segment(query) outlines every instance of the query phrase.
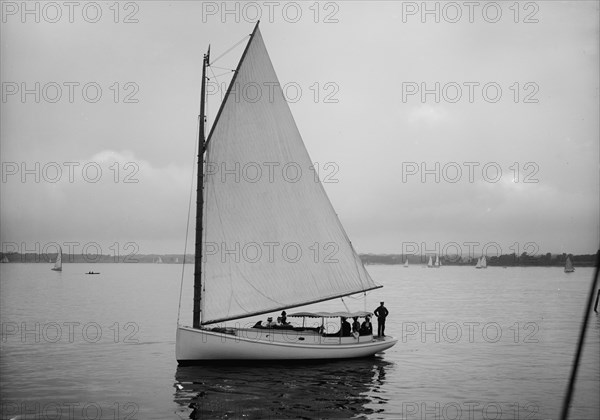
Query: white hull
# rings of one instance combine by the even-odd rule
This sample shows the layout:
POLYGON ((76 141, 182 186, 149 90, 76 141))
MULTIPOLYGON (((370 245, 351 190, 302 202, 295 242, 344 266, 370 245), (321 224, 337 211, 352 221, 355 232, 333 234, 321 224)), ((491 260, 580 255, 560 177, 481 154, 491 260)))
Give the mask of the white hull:
POLYGON ((228 333, 180 326, 177 328, 176 345, 176 357, 178 362, 204 361, 209 360, 298 360, 341 359, 367 357, 383 351, 393 346, 398 341, 392 337, 376 338, 372 336, 348 337, 324 337, 314 331, 299 331, 280 329, 258 329, 250 328, 228 329, 228 333))

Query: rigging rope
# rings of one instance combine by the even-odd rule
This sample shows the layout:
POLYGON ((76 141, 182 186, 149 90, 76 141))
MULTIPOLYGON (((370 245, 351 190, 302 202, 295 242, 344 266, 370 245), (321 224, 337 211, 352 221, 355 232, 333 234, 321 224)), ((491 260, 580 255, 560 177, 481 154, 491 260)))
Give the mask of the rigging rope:
POLYGON ((215 59, 210 63, 209 62, 209 66, 211 66, 221 58, 232 50, 247 39, 250 35, 248 35, 241 39, 238 43, 237 43, 231 47, 215 59))
POLYGON ((591 311, 595 292, 598 282, 600 267, 600 249, 596 255, 596 265, 594 278, 592 280, 591 289, 589 293, 588 300, 584 313, 579 339, 569 382, 562 409, 561 419, 566 420, 568 419, 569 406, 571 401, 577 374, 578 367, 580 360, 585 338, 588 323, 589 315, 591 311))
MULTIPOLYGON (((232 72, 221 73, 217 75, 214 74, 214 71, 212 71, 212 66, 211 69, 212 74, 213 72, 213 76, 216 80, 217 77, 220 77, 231 73, 232 72)), ((231 71, 234 72, 234 71, 235 70, 231 71)))
POLYGON ((351 312, 346 304, 344 300, 344 298, 340 298, 345 307, 347 312, 351 312))
POLYGON ((235 72, 235 69, 228 68, 224 67, 214 66, 211 65, 209 66, 220 70, 226 70, 230 72, 235 72))
MULTIPOLYGON (((196 163, 196 157, 198 153, 198 142, 195 142, 196 145, 194 154, 194 158, 192 166, 193 169, 192 174, 192 181, 190 187, 190 191, 189 198, 185 240, 183 258, 182 270, 180 286, 179 302, 178 307, 177 325, 179 326, 181 307, 182 296, 184 277, 188 239, 190 215, 191 211, 192 200, 194 179, 196 163)), ((198 124, 196 132, 199 132, 200 116, 198 119, 198 124)))

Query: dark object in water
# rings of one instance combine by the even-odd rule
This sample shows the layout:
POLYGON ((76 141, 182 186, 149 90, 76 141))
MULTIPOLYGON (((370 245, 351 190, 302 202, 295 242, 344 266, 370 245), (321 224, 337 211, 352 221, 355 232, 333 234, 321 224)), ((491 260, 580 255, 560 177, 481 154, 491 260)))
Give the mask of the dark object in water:
POLYGON ((96 272, 90 271, 86 273, 84 274, 100 274, 100 272, 96 272))

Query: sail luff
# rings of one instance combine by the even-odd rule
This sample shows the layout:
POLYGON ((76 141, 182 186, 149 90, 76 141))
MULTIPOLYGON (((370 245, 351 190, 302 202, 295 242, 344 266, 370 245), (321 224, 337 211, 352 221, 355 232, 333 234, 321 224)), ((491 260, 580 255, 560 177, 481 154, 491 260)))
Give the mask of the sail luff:
MULTIPOLYGON (((268 310, 257 311, 245 314, 244 317, 249 317, 254 316, 261 315, 282 310, 290 309, 307 305, 306 303, 301 303, 299 304, 283 306, 272 308, 268 310)), ((342 294, 334 296, 325 297, 314 301, 310 303, 313 304, 331 300, 348 296, 373 290, 378 289, 384 287, 381 285, 377 285, 359 292, 355 292, 342 294)), ((212 324, 220 322, 224 322, 232 320, 240 319, 240 316, 235 316, 231 317, 226 317, 214 319, 203 320, 201 324, 204 325, 212 324)))
POLYGON ((210 54, 210 45, 208 51, 203 58, 200 108, 198 142, 198 150, 196 204, 195 250, 194 271, 194 286, 193 309, 193 328, 200 328, 201 318, 202 284, 202 239, 203 223, 202 221, 204 204, 204 161, 205 139, 205 97, 206 75, 206 68, 209 62, 210 54))

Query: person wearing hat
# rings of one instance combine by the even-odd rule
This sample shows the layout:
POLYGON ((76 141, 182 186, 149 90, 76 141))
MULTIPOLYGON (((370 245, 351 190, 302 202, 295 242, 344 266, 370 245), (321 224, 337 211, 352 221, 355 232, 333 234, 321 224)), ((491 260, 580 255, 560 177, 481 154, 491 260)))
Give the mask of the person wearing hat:
POLYGON ((289 323, 287 321, 287 316, 286 311, 282 311, 281 315, 278 319, 283 326, 289 325, 289 323))
POLYGON ((272 317, 268 317, 266 327, 269 328, 275 327, 277 324, 274 322, 272 317))
POLYGON ((375 316, 377 316, 378 326, 378 336, 383 337, 385 337, 385 320, 389 313, 389 312, 386 307, 385 309, 384 302, 380 302, 380 307, 376 308, 374 312, 375 316))

